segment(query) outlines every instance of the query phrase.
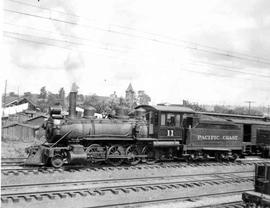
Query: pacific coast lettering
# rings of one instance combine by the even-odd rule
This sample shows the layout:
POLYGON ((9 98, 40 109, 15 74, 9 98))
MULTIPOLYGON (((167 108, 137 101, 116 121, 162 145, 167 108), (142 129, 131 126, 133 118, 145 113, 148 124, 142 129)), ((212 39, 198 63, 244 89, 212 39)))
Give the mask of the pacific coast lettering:
POLYGON ((197 138, 199 140, 209 140, 213 141, 218 140, 238 140, 238 136, 225 136, 209 135, 198 135, 197 138))

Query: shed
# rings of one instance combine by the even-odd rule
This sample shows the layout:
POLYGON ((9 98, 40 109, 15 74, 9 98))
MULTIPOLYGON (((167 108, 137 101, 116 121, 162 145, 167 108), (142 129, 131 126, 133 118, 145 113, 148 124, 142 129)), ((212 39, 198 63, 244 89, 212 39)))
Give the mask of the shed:
POLYGON ((32 125, 19 123, 13 123, 2 127, 2 138, 14 140, 30 141, 36 138, 36 134, 37 134, 40 127, 41 126, 36 125, 32 125))
POLYGON ((44 115, 40 115, 29 119, 24 122, 26 124, 33 125, 42 126, 42 125, 44 122, 48 117, 44 115))

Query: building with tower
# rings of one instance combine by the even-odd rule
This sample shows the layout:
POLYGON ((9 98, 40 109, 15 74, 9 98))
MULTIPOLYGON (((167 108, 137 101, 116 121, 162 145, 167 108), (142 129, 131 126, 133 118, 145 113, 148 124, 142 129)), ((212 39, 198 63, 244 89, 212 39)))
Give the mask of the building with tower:
POLYGON ((131 83, 130 83, 126 91, 126 94, 125 99, 127 104, 129 108, 134 108, 135 106, 136 100, 136 96, 135 91, 134 91, 132 86, 131 83))

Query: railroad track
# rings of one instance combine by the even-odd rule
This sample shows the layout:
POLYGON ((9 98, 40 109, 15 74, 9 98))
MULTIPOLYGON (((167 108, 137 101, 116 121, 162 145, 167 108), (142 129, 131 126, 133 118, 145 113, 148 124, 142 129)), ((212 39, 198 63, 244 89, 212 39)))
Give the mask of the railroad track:
MULTIPOLYGON (((62 199, 71 199, 83 197, 99 197, 106 196, 110 197, 123 195, 130 196, 133 194, 147 194, 151 195, 151 192, 155 193, 164 194, 165 192, 169 192, 175 194, 174 192, 201 189, 205 190, 209 187, 216 189, 216 187, 223 186, 229 186, 245 184, 252 184, 253 180, 253 171, 239 171, 239 172, 208 174, 202 174, 179 176, 155 177, 120 179, 95 180, 51 183, 37 184, 27 184, 7 186, 2 186, 1 200, 3 205, 14 204, 23 202, 27 203, 36 201, 62 199)), ((175 199, 175 197, 170 197, 172 194, 168 194, 170 200, 175 199)), ((141 200, 135 203, 145 203, 145 200, 141 200)), ((160 199, 153 199, 153 202, 160 199)), ((111 201, 108 205, 112 205, 111 201)))
POLYGON ((12 166, 16 166, 23 165, 25 160, 27 159, 25 158, 1 158, 1 167, 3 167, 8 166, 8 167, 12 166))
POLYGON ((245 207, 245 203, 244 205, 243 201, 236 201, 234 202, 224 203, 209 205, 201 206, 193 207, 196 208, 243 208, 245 207))
POLYGON ((63 171, 71 172, 94 171, 94 172, 99 171, 104 171, 127 170, 143 170, 152 169, 175 168, 198 167, 203 167, 228 166, 232 167, 237 166, 241 167, 245 166, 249 166, 260 163, 261 162, 256 162, 234 163, 219 163, 215 162, 191 163, 178 163, 172 162, 174 163, 158 163, 153 165, 139 164, 141 165, 131 166, 116 166, 118 167, 108 166, 93 167, 83 166, 71 166, 67 165, 62 167, 63 168, 44 167, 40 167, 36 166, 33 167, 20 165, 4 166, 1 168, 1 174, 6 175, 16 175, 39 174, 59 172, 65 172, 63 171))
MULTIPOLYGON (((115 207, 119 208, 124 207, 122 208, 130 207, 128 208, 135 207, 142 207, 152 205, 154 208, 155 206, 153 205, 157 205, 157 207, 162 207, 162 203, 176 203, 188 201, 198 200, 199 198, 208 197, 220 197, 225 196, 242 194, 243 191, 247 191, 250 189, 245 189, 247 190, 239 191, 233 191, 225 193, 211 194, 200 194, 193 197, 178 197, 167 199, 162 199, 150 200, 141 202, 121 203, 117 203, 108 205, 94 206, 85 206, 89 208, 91 207, 98 208, 106 208, 115 207)), ((233 202, 216 204, 212 204, 201 206, 189 206, 187 207, 200 208, 245 208, 245 204, 241 201, 237 201, 233 202)), ((175 207, 182 207, 182 205, 176 206, 178 205, 177 203, 175 207)))

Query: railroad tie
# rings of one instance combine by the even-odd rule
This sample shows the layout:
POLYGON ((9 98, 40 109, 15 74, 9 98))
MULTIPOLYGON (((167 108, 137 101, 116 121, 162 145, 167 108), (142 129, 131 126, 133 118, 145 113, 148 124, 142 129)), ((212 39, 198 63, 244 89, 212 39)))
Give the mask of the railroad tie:
POLYGON ((41 195, 37 194, 33 195, 29 195, 39 201, 41 201, 43 198, 41 195))
POLYGON ((125 193, 130 193, 130 190, 123 188, 119 188, 119 190, 123 191, 125 193))
POLYGON ((105 195, 104 191, 98 190, 94 190, 94 192, 98 193, 100 195, 105 195))
POLYGON ((54 193, 54 195, 58 196, 62 199, 67 198, 67 195, 62 193, 54 193))
POLYGON ((45 196, 50 199, 52 200, 56 198, 56 196, 52 194, 42 194, 43 198, 45 196))

